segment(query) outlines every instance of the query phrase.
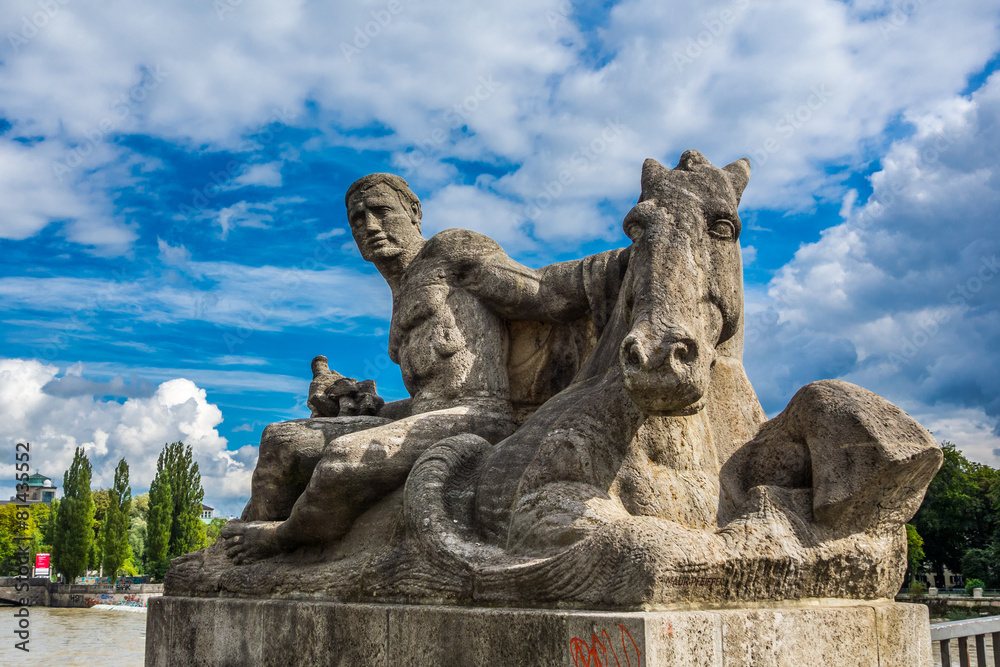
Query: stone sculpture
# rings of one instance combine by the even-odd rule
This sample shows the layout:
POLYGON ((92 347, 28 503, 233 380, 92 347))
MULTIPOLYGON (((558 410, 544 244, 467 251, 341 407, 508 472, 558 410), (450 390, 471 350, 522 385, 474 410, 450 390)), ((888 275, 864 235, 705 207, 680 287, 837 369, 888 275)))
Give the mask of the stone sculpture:
POLYGON ((738 204, 751 172, 745 158, 718 169, 696 151, 687 151, 673 170, 649 159, 643 165, 639 201, 623 220, 630 247, 534 271, 515 263, 491 240, 471 232, 451 229, 425 241, 419 234, 420 204, 399 177, 375 174, 356 183, 347 194, 349 221, 364 258, 375 262, 394 294, 390 354, 400 364, 411 400, 383 406, 373 387, 333 373, 317 357, 310 394, 313 418, 268 426, 264 433, 251 501, 242 521, 230 523, 215 546, 175 560, 166 582, 169 595, 271 597, 628 609, 674 603, 889 597, 899 588, 905 567, 905 521, 914 514, 943 457, 931 435, 900 409, 864 389, 839 381, 816 381, 799 391, 780 415, 767 421, 742 367, 743 303, 738 204))

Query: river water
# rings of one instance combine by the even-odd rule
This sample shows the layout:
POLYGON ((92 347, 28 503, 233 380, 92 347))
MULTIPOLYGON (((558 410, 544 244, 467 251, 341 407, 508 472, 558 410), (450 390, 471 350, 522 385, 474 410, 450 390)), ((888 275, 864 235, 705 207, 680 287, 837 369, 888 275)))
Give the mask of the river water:
POLYGON ((147 613, 142 613, 88 609, 70 609, 35 607, 30 608, 30 637, 28 654, 14 648, 14 643, 21 641, 13 634, 16 624, 15 607, 0 607, 0 665, 39 665, 43 663, 56 667, 84 665, 105 665, 117 667, 142 667, 144 660, 145 628, 147 613))

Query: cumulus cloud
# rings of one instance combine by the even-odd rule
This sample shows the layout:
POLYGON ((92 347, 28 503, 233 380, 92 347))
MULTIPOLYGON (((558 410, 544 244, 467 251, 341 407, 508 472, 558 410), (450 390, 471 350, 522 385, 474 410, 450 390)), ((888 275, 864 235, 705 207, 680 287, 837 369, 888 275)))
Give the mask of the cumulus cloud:
MULTIPOLYGON (((93 468, 92 489, 112 485, 115 465, 122 456, 129 462, 133 493, 145 492, 155 474, 157 458, 165 443, 180 441, 191 446, 201 471, 207 502, 217 505, 237 506, 249 497, 250 478, 256 459, 256 447, 245 446, 235 451, 227 450, 227 440, 216 431, 223 418, 218 407, 208 402, 205 391, 189 379, 177 378, 161 382, 150 395, 129 398, 123 402, 101 399, 103 388, 92 394, 84 393, 78 380, 72 390, 53 393, 51 389, 79 375, 59 375, 59 368, 35 360, 0 359, 0 446, 12 452, 17 442, 30 442, 31 467, 51 477, 61 487, 63 472, 68 469, 77 447, 84 447, 93 468)), ((13 464, 2 464, 0 472, 8 481, 14 478, 13 464)))
MULTIPOLYGON (((458 163, 501 168, 502 175, 480 192, 530 210, 554 183, 577 208, 563 211, 558 202, 524 225, 500 228, 547 241, 603 239, 610 224, 600 212, 604 200, 626 202, 637 192, 638 166, 646 156, 670 161, 692 146, 721 163, 749 154, 756 164, 755 184, 744 203, 750 207, 810 207, 815 199, 842 196, 840 177, 825 170, 824 164, 863 165, 885 127, 902 113, 924 113, 938 100, 955 93, 1000 45, 992 2, 960 0, 952 3, 868 3, 724 0, 668 8, 656 0, 626 0, 592 15, 561 0, 503 3, 482 11, 403 1, 398 12, 345 3, 247 2, 217 13, 211 4, 192 0, 137 11, 125 0, 103 3, 66 4, 6 56, 0 72, 0 113, 13 122, 12 135, 44 137, 56 155, 87 146, 87 167, 68 174, 72 187, 55 190, 65 200, 81 196, 97 172, 115 165, 123 149, 108 141, 124 135, 142 134, 197 149, 247 150, 245 139, 276 120, 316 132, 318 145, 389 151, 400 168, 414 167, 412 181, 443 201, 457 194, 437 191, 455 183, 458 163)), ((104 221, 86 223, 80 209, 60 205, 58 198, 44 208, 27 200, 18 205, 9 234, 24 238, 60 216, 81 219, 73 236, 78 242, 121 247, 133 241, 127 230, 104 221)), ((24 0, 0 8, 1 33, 20 34, 36 3, 24 0)), ((279 164, 250 164, 238 184, 274 187, 282 183, 279 164)), ((267 224, 266 215, 230 210, 217 219, 224 232, 234 224, 267 224)))
POLYGON ((862 205, 849 208, 847 221, 824 231, 819 241, 804 245, 770 283, 767 295, 749 293, 747 365, 766 409, 776 413, 801 384, 823 377, 841 377, 883 394, 915 415, 924 415, 938 437, 973 447, 980 460, 996 465, 999 461, 992 451, 1000 445, 1000 354, 995 333, 1000 327, 1000 229, 993 223, 1000 201, 1000 185, 994 152, 1000 141, 1000 76, 994 75, 972 96, 956 96, 923 113, 907 115, 914 134, 894 142, 871 179, 872 194, 862 205))

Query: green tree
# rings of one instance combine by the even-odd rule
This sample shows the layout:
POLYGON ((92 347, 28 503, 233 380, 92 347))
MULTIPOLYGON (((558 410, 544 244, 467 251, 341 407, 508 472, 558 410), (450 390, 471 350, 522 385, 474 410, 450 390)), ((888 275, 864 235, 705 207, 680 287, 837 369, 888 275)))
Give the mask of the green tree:
POLYGON ((163 463, 164 456, 161 452, 157 466, 157 472, 151 484, 148 499, 149 504, 146 525, 145 552, 145 571, 156 580, 161 580, 169 565, 169 551, 173 504, 169 474, 164 470, 163 463))
POLYGON ((962 558, 961 565, 962 576, 967 580, 976 579, 986 581, 991 588, 998 584, 998 570, 995 549, 973 548, 966 551, 962 558))
POLYGON ((134 497, 130 509, 128 539, 132 555, 131 564, 138 574, 146 574, 146 542, 147 520, 149 505, 149 494, 145 493, 134 497))
POLYGON ((180 441, 165 447, 165 468, 169 471, 173 505, 169 555, 172 558, 185 554, 202 547, 205 537, 204 523, 200 519, 204 494, 198 464, 193 461, 191 446, 185 447, 180 441))
POLYGON ((15 576, 19 574, 20 567, 23 563, 23 556, 19 556, 18 552, 25 547, 29 550, 29 563, 33 564, 35 555, 46 550, 43 540, 44 530, 49 520, 50 510, 48 504, 39 503, 30 505, 7 504, 0 506, 0 576, 15 576))
POLYGON ((50 551, 55 541, 56 523, 60 501, 56 498, 50 505, 49 520, 43 528, 43 541, 47 546, 48 544, 50 551))
POLYGON ((67 582, 71 582, 77 577, 85 573, 94 538, 93 528, 95 511, 94 501, 90 486, 92 472, 90 463, 82 447, 76 449, 73 461, 69 470, 63 476, 63 497, 59 505, 55 523, 52 556, 55 571, 62 574, 67 582))
POLYGON ((0 505, 0 576, 16 576, 18 572, 18 565, 17 552, 22 543, 15 538, 23 534, 16 514, 20 508, 15 504, 0 505))
POLYGON ((129 466, 123 457, 116 467, 113 487, 109 491, 109 505, 102 525, 103 541, 103 569, 106 576, 117 577, 118 571, 132 557, 128 539, 129 519, 131 504, 131 490, 129 484, 129 466))
POLYGON ((47 536, 51 534, 50 524, 54 523, 54 516, 53 507, 46 503, 37 503, 30 506, 31 519, 33 524, 31 535, 31 551, 32 563, 36 554, 51 551, 51 543, 47 540, 47 536))
POLYGON ((944 581, 943 572, 944 566, 954 572, 962 572, 962 558, 969 549, 988 547, 996 531, 996 514, 991 501, 991 489, 997 488, 1000 473, 988 466, 969 461, 951 442, 942 442, 944 461, 941 469, 931 482, 922 504, 911 523, 924 540, 923 548, 927 559, 934 567, 938 584, 944 581))
POLYGON ((216 542, 220 535, 222 529, 228 522, 227 518, 215 517, 211 521, 206 528, 207 546, 210 546, 216 542))
POLYGON ((109 490, 103 489, 97 489, 92 492, 95 510, 93 526, 94 536, 88 562, 88 569, 95 570, 101 567, 103 548, 103 525, 110 502, 109 490))
POLYGON ((911 581, 916 575, 925 559, 925 553, 923 547, 924 541, 914 526, 910 524, 905 524, 908 550, 907 553, 907 568, 908 572, 905 581, 911 581))

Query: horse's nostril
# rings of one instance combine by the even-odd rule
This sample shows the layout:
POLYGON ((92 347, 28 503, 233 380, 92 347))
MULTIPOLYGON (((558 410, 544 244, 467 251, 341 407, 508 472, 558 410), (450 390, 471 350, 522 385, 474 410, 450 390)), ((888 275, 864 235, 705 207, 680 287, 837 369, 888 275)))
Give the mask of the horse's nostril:
POLYGON ((696 342, 692 339, 684 339, 675 343, 671 349, 671 355, 674 361, 678 364, 688 366, 693 365, 698 357, 698 347, 696 342))
POLYGON ((629 338, 624 342, 624 358, 627 365, 641 368, 645 366, 647 362, 647 357, 644 353, 642 347, 637 340, 629 338))

